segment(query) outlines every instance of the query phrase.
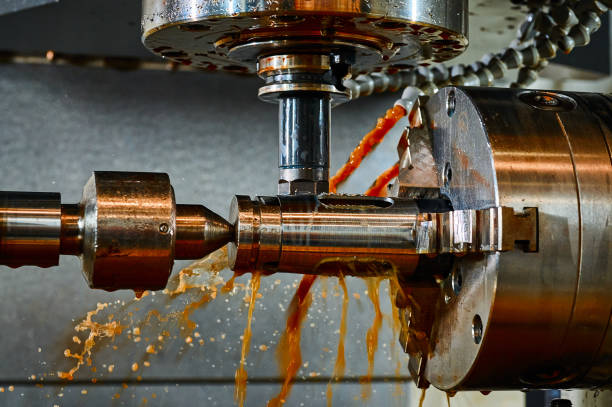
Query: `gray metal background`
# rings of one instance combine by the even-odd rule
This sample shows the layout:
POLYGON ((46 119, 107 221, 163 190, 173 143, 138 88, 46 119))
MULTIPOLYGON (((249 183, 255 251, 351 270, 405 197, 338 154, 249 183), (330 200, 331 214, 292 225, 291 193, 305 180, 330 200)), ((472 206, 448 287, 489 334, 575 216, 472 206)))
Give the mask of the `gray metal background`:
POLYGON ((0 15, 5 14, 13 13, 19 11, 59 1, 60 0, 3 0, 0 4, 0 15))
MULTIPOLYGON (((4 65, 0 67, 0 189, 9 190, 60 191, 64 202, 78 202, 82 187, 93 170, 162 171, 170 174, 179 203, 202 203, 226 216, 232 194, 275 194, 277 170, 277 136, 276 107, 256 100, 258 79, 202 73, 148 71, 128 72, 70 67, 4 65)), ((164 351, 149 358, 151 366, 134 373, 129 368, 134 361, 142 363, 147 343, 129 341, 125 333, 114 343, 120 347, 115 352, 106 340, 94 356, 95 374, 85 367, 76 375, 76 382, 66 386, 47 376, 43 388, 35 387, 29 376, 47 374, 72 366, 63 356, 64 348, 79 349, 71 343, 74 324, 99 302, 133 299, 131 291, 110 293, 89 290, 80 274, 78 258, 62 258, 60 267, 48 269, 31 268, 15 270, 1 266, 0 303, 0 386, 16 385, 15 391, 0 393, 0 405, 134 405, 145 397, 154 404, 232 405, 233 383, 246 316, 242 292, 226 301, 219 298, 193 315, 207 344, 188 348, 174 323, 169 330, 178 337, 169 341, 164 351), (113 374, 107 373, 102 364, 116 364, 113 374), (122 397, 112 402, 111 398, 117 391, 122 397), (98 377, 98 384, 91 385, 90 378, 98 377), (124 391, 120 383, 130 382, 124 391), (135 381, 140 373, 143 382, 135 381)), ((285 311, 294 289, 285 287, 299 278, 292 276, 271 276, 262 282, 263 297, 256 306, 252 347, 248 362, 249 377, 260 383, 248 386, 247 405, 256 406, 275 394, 281 385, 266 380, 279 380, 274 349, 285 322, 285 311), (256 349, 261 343, 271 346, 267 353, 256 349), (275 287, 276 278, 283 282, 275 287)), ((330 294, 325 302, 317 295, 303 330, 304 361, 310 362, 293 391, 289 405, 324 405, 325 382, 316 382, 332 374, 340 315, 339 298, 330 294), (312 379, 309 372, 321 373, 312 379)), ((336 386, 335 405, 353 404, 361 391, 356 379, 366 371, 365 333, 373 318, 372 308, 360 280, 349 279, 349 291, 361 294, 360 301, 351 296, 347 353, 347 383, 336 386)), ((332 163, 334 171, 342 164, 351 148, 393 102, 398 95, 370 97, 333 110, 332 163)), ((382 382, 393 377, 395 364, 388 360, 389 343, 396 342, 386 322, 381 332, 375 372, 377 380, 371 400, 357 405, 407 405, 406 396, 392 396, 395 384, 382 382)), ((168 302, 168 297, 159 295, 111 312, 120 317, 132 310, 135 320, 147 309, 156 308, 164 312, 180 308, 187 297, 168 302)), ((143 327, 143 336, 155 338, 160 328, 143 327)), ((372 178, 353 184, 354 192, 360 192, 372 178)), ((393 157, 393 141, 379 151, 393 157)), ((389 311, 389 299, 381 289, 383 309, 389 311)), ((369 164, 382 169, 393 163, 385 161, 369 164)), ((410 385, 403 383, 405 395, 410 385)), ((408 374, 403 363, 402 376, 408 374)))

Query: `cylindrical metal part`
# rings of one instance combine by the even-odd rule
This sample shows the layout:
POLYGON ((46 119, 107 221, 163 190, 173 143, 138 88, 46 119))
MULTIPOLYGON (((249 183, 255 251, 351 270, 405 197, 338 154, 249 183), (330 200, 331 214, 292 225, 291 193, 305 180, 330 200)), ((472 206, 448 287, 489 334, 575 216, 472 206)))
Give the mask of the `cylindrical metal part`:
POLYGON ((82 253, 83 225, 82 219, 83 215, 81 206, 77 204, 61 204, 61 224, 60 247, 60 254, 65 255, 74 255, 78 256, 82 253))
POLYGON ((0 192, 0 263, 13 267, 18 267, 26 265, 32 265, 42 267, 49 267, 59 264, 60 246, 61 212, 61 198, 59 193, 13 192, 0 192))
POLYGON ((82 256, 83 272, 90 287, 109 290, 124 289, 144 290, 164 288, 171 272, 174 259, 196 259, 204 257, 233 239, 233 227, 223 218, 201 205, 175 205, 174 194, 167 174, 115 172, 95 172, 85 187, 81 204, 61 204, 58 193, 0 192, 0 264, 15 267, 30 265, 45 267, 59 264, 59 254, 82 256))
POLYGON ((301 93, 282 96, 279 101, 279 194, 320 193, 328 193, 329 163, 330 111, 331 107, 329 95, 322 93, 301 93))
MULTIPOLYGON (((610 385, 612 374, 612 329, 610 323, 612 308, 612 160, 610 153, 612 137, 612 99, 607 95, 565 92, 480 88, 445 88, 430 99, 420 113, 429 122, 433 159, 441 191, 451 201, 453 208, 463 209, 505 206, 520 212, 526 209, 538 210, 538 251, 523 252, 519 247, 507 252, 456 258, 454 274, 461 276, 461 283, 449 300, 440 299, 433 307, 437 312, 423 373, 426 380, 442 390, 462 390, 596 387, 610 385)), ((420 154, 417 144, 411 143, 412 156, 420 154)), ((400 182, 404 179, 401 169, 400 182)))
POLYGON ((107 290, 126 289, 143 290, 147 289, 156 290, 164 287, 170 274, 174 260, 175 220, 176 216, 174 194, 167 174, 146 173, 95 172, 85 186, 81 204, 83 208, 83 272, 90 286, 107 290))
POLYGON ((337 196, 330 195, 301 195, 295 196, 260 197, 253 200, 244 196, 237 196, 231 205, 230 219, 235 229, 235 241, 229 245, 229 262, 232 269, 239 272, 258 270, 269 272, 278 271, 309 274, 350 275, 375 275, 398 271, 410 274, 419 260, 416 250, 416 230, 419 213, 417 205, 411 200, 392 198, 337 196))
POLYGON ((142 14, 143 44, 157 55, 182 63, 209 70, 225 70, 233 72, 256 72, 256 57, 286 50, 332 52, 343 51, 354 56, 354 74, 390 67, 401 69, 417 63, 441 62, 455 57, 466 49, 468 28, 467 0, 440 0, 433 2, 374 0, 365 2, 360 0, 288 1, 278 2, 218 0, 143 0, 142 14))
POLYGON ((218 215, 201 205, 177 205, 176 210, 176 226, 175 259, 179 260, 184 259, 196 259, 201 258, 224 245, 233 238, 233 229, 227 221, 218 215))

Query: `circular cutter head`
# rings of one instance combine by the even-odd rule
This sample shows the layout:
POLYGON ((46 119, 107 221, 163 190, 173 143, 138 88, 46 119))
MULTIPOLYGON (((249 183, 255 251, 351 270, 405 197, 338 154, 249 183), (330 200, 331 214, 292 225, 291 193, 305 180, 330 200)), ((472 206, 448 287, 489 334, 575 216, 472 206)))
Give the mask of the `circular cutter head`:
POLYGON ((343 55, 351 64, 353 74, 385 70, 394 70, 445 61, 458 56, 467 47, 467 0, 440 0, 433 2, 397 0, 328 0, 252 1, 236 2, 231 0, 143 0, 143 44, 153 52, 176 62, 208 70, 221 70, 255 74, 258 57, 288 53, 326 53, 343 55))

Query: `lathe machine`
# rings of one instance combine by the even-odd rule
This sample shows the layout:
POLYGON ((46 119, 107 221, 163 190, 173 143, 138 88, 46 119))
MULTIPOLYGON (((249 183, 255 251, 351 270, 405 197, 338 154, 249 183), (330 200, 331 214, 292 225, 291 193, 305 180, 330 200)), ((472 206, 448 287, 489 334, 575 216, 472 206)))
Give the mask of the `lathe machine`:
POLYGON ((79 256, 90 288, 149 290, 164 289, 176 259, 198 259, 227 244, 231 269, 241 273, 252 272, 366 276, 396 274, 409 300, 400 305, 406 323, 399 338, 410 358, 409 371, 420 388, 431 385, 446 391, 468 390, 602 388, 612 384, 612 332, 608 329, 612 313, 612 97, 602 94, 525 89, 554 55, 586 44, 611 4, 609 0, 540 0, 527 2, 531 12, 519 32, 520 41, 469 66, 446 67, 441 64, 461 54, 467 46, 467 0, 414 1, 358 0, 231 1, 143 0, 143 45, 163 58, 202 69, 258 74, 263 80, 258 97, 279 105, 279 172, 277 196, 235 196, 227 219, 200 205, 176 203, 169 177, 162 173, 95 172, 85 186, 79 203, 63 202, 58 193, 0 192, 0 263, 10 266, 57 266, 60 255, 79 256), (330 124, 332 107, 370 93, 408 88, 396 104, 409 119, 397 146, 399 174, 382 196, 330 194, 330 124), (511 89, 488 88, 513 68, 520 71, 511 89))

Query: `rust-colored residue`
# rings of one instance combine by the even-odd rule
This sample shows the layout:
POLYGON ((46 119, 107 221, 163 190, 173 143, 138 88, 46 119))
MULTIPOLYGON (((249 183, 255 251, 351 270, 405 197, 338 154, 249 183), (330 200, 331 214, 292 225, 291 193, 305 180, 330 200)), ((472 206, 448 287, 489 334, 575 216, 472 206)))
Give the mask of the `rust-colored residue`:
POLYGON ((256 272, 251 276, 250 287, 251 291, 249 303, 247 323, 244 331, 242 343, 240 364, 235 373, 235 381, 234 398, 240 407, 244 406, 246 395, 247 373, 245 368, 246 358, 249 352, 252 333, 251 327, 256 298, 260 285, 261 273, 256 272))
POLYGON ((380 174, 372 185, 365 193, 365 195, 370 196, 382 197, 386 196, 386 187, 390 181, 399 175, 399 163, 396 163, 391 167, 380 174))
POLYGON ((368 368, 366 376, 364 376, 359 380, 362 384, 362 398, 366 399, 370 397, 371 393, 371 380, 373 375, 375 354, 378 348, 378 338, 383 316, 380 307, 380 303, 379 292, 380 284, 383 278, 379 277, 370 277, 365 279, 369 297, 373 305, 375 313, 374 319, 371 326, 368 330, 366 335, 366 339, 368 362, 368 368))
POLYGON ((278 407, 284 404, 290 392, 294 378, 298 371, 302 363, 300 342, 301 338, 301 326, 310 306, 312 297, 310 293, 310 289, 316 279, 316 275, 304 275, 291 302, 285 330, 281 338, 278 348, 277 354, 279 363, 280 371, 284 374, 285 378, 281 389, 277 396, 272 399, 267 403, 267 407, 278 407))
POLYGON ((348 160, 336 173, 330 180, 329 187, 330 193, 335 193, 338 186, 348 178, 359 166, 364 158, 372 151, 374 147, 380 143, 386 134, 400 119, 406 115, 406 110, 401 106, 395 106, 389 109, 383 117, 379 118, 374 129, 365 135, 359 144, 352 152, 348 160))
POLYGON ((343 298, 341 316, 339 340, 338 344, 336 360, 332 377, 330 381, 327 385, 326 397, 327 399, 327 407, 332 407, 333 392, 332 385, 332 380, 339 381, 344 375, 346 363, 345 356, 345 342, 347 327, 347 315, 349 299, 346 283, 343 275, 339 275, 339 283, 343 292, 343 298))

